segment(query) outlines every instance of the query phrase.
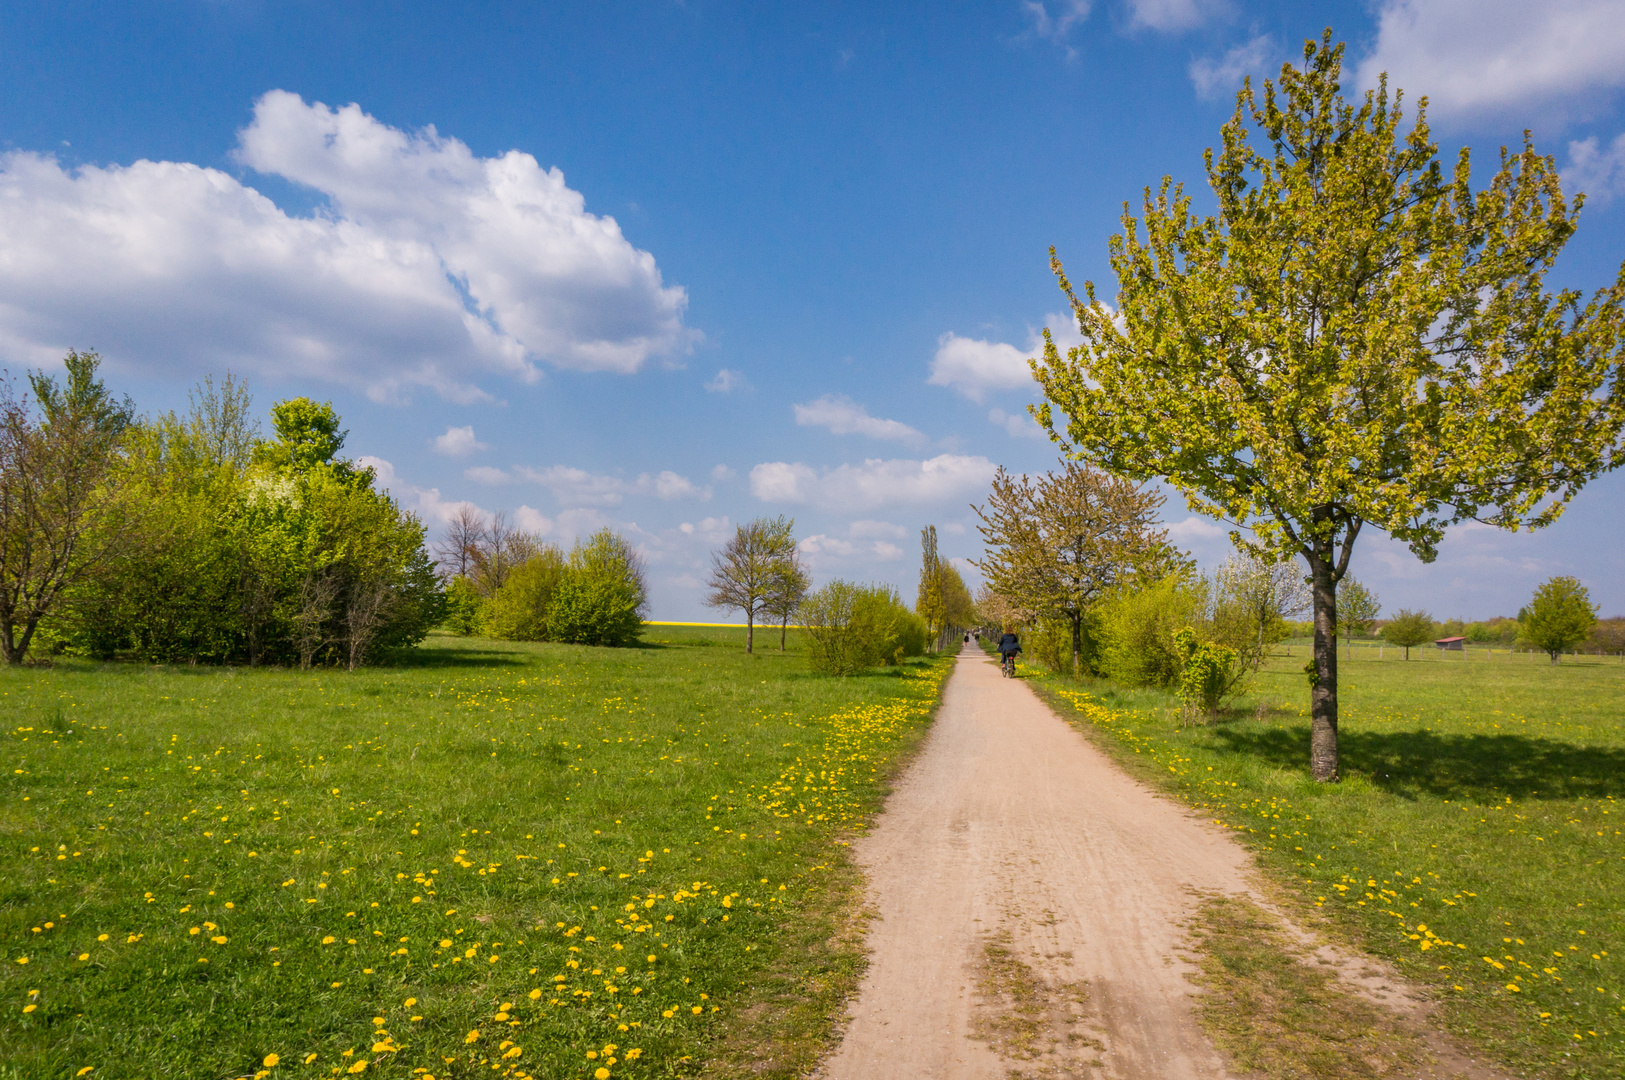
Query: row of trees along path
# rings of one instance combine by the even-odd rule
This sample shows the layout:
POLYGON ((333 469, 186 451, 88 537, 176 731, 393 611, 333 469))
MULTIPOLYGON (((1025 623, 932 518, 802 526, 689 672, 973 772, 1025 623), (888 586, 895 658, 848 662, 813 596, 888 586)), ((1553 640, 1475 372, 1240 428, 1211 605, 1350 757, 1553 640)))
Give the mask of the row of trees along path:
POLYGON ((1343 49, 1328 32, 1256 96, 1248 80, 1206 170, 1218 212, 1199 218, 1183 188, 1166 177, 1108 245, 1120 292, 1109 307, 1087 281, 1080 299, 1052 248, 1050 263, 1077 319, 1083 341, 1063 357, 1049 334, 1033 370, 1046 398, 1034 415, 1071 453, 1127 480, 1165 479, 1193 509, 1234 523, 1233 541, 1264 558, 1305 560, 1313 596, 1315 678, 1311 696, 1311 770, 1319 781, 1337 778, 1337 590, 1367 524, 1405 542, 1424 562, 1433 560, 1447 526, 1470 518, 1509 529, 1546 527, 1588 480, 1621 464, 1625 403, 1625 273, 1586 302, 1576 290, 1547 291, 1543 279, 1576 227, 1583 196, 1565 199, 1554 162, 1526 145, 1502 157, 1487 189, 1473 191, 1465 147, 1449 174, 1442 168, 1420 103, 1411 130, 1402 131, 1402 95, 1388 93, 1386 77, 1357 104, 1339 94, 1343 49))

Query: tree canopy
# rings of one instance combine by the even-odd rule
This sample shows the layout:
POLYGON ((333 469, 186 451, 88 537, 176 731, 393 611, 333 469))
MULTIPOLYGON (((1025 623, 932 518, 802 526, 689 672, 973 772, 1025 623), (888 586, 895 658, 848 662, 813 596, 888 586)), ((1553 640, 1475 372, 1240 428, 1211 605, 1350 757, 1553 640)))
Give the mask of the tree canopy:
POLYGON ((991 587, 1016 609, 1065 621, 1071 633, 1074 671, 1081 665, 1083 625, 1090 604, 1136 575, 1156 580, 1181 561, 1156 523, 1164 496, 1081 462, 1063 462, 1060 470, 1031 479, 998 470, 987 503, 974 509, 987 552, 977 565, 991 587))
POLYGON ((1562 650, 1586 640, 1596 624, 1596 608, 1591 604, 1588 591, 1576 578, 1569 576, 1555 576, 1539 587, 1521 620, 1521 635, 1525 640, 1548 653, 1553 664, 1558 664, 1562 650))
POLYGON ((1036 419, 1076 455, 1130 480, 1165 478, 1198 511, 1231 521, 1235 543, 1268 555, 1304 558, 1314 593, 1316 681, 1311 696, 1311 770, 1318 780, 1337 776, 1335 594, 1363 526, 1385 530, 1430 562, 1448 525, 1472 518, 1510 529, 1547 526, 1588 480, 1622 462, 1625 273, 1586 302, 1576 290, 1547 291, 1543 279, 1576 227, 1581 198, 1565 199, 1554 162, 1529 144, 1502 157, 1487 189, 1472 189, 1467 149, 1446 174, 1426 123, 1424 99, 1409 130, 1402 130, 1402 95, 1380 85, 1355 103, 1340 94, 1343 48, 1327 34, 1257 96, 1246 81, 1218 151, 1204 157, 1217 212, 1199 217, 1183 187, 1166 177, 1108 245, 1119 292, 1110 307, 1087 281, 1080 299, 1052 250, 1052 267, 1075 312, 1083 342, 1063 357, 1049 336, 1034 372, 1046 395, 1036 419))

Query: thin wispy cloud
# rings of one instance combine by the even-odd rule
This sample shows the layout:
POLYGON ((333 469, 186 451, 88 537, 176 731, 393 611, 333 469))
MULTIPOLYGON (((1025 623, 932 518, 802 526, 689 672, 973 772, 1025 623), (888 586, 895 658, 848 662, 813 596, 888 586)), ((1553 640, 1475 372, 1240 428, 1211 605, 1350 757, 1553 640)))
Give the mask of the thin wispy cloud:
POLYGON ((1569 143, 1569 161, 1562 170, 1561 176, 1566 195, 1584 192, 1590 206, 1605 206, 1618 196, 1625 195, 1625 132, 1614 138, 1610 144, 1601 144, 1596 136, 1569 143))
POLYGON ((810 505, 843 512, 871 510, 894 505, 943 505, 969 498, 985 489, 995 471, 995 465, 985 457, 944 454, 925 460, 871 459, 860 464, 820 469, 798 462, 769 462, 754 466, 749 477, 752 494, 766 502, 810 505))
POLYGON ((655 473, 643 473, 632 479, 561 465, 546 467, 518 466, 505 470, 488 467, 476 467, 465 470, 464 477, 473 482, 487 485, 536 484, 548 489, 559 503, 566 506, 617 506, 629 497, 650 496, 667 501, 682 499, 709 500, 712 495, 711 487, 698 485, 675 471, 665 470, 655 473))
POLYGON ((746 384, 744 376, 739 372, 724 368, 718 370, 716 374, 705 383, 705 389, 710 392, 717 393, 727 393, 743 388, 746 384))
POLYGON ((919 445, 927 439, 919 430, 898 421, 871 416, 863 406, 844 396, 829 394, 808 403, 793 405, 793 415, 798 426, 822 427, 837 435, 856 434, 878 439, 919 445))
POLYGON ((1191 62, 1188 71, 1198 97, 1207 100, 1231 98, 1239 90, 1245 76, 1261 74, 1274 48, 1273 40, 1267 35, 1261 35, 1226 51, 1220 58, 1200 57, 1191 62))

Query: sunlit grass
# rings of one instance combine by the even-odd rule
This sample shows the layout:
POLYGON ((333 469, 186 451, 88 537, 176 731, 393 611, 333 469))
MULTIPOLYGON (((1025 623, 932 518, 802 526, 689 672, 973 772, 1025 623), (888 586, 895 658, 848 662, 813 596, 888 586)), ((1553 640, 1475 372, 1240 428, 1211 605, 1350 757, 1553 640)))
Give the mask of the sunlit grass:
POLYGON ((1183 728, 1166 695, 1044 678, 1032 680, 1142 776, 1151 777, 1241 836, 1281 882, 1364 944, 1440 994, 1452 1026, 1507 1063, 1564 1076, 1617 1076, 1625 1070, 1625 701, 1625 667, 1618 659, 1568 658, 1558 667, 1521 656, 1454 655, 1402 662, 1391 648, 1383 661, 1359 650, 1340 666, 1342 784, 1321 786, 1308 779, 1307 687, 1301 669, 1307 654, 1299 647, 1274 657, 1253 691, 1231 714, 1201 727, 1183 728))
POLYGON ((90 665, 0 671, 5 778, 0 796, 0 1076, 191 1077, 257 1076, 672 1076, 693 1071, 751 998, 753 982, 787 963, 785 927, 828 917, 819 882, 845 856, 838 839, 874 810, 889 763, 923 731, 946 665, 930 661, 843 680, 813 674, 796 653, 744 655, 732 630, 654 627, 648 649, 610 650, 436 638, 406 665, 351 673, 90 665))

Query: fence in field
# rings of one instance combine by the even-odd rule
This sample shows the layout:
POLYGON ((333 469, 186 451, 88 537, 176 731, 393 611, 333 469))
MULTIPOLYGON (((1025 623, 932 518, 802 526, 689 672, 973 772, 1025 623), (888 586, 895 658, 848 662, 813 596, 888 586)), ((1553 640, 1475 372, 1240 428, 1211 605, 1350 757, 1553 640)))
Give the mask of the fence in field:
MULTIPOLYGON (((1507 646, 1503 644, 1466 642, 1460 651, 1443 650, 1430 642, 1410 649, 1411 661, 1426 661, 1454 663, 1500 661, 1550 663, 1549 655, 1543 651, 1507 646)), ((1379 639, 1355 639, 1351 644, 1340 637, 1338 645, 1341 660, 1405 660, 1405 648, 1379 639)), ((1582 650, 1564 650, 1562 656, 1625 663, 1625 654, 1582 650)), ((1300 653, 1306 657, 1312 654, 1313 640, 1306 638, 1292 638, 1282 642, 1280 646, 1289 657, 1300 653)))

